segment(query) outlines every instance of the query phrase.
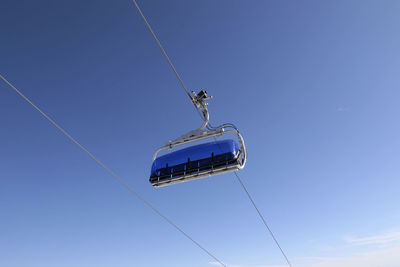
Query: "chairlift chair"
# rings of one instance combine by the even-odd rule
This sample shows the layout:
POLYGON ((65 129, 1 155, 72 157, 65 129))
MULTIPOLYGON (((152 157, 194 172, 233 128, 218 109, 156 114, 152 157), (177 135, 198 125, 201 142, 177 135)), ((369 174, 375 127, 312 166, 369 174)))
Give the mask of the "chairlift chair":
POLYGON ((218 127, 212 127, 209 123, 208 103, 205 101, 212 98, 207 96, 207 92, 202 90, 197 94, 193 92, 192 101, 202 115, 204 121, 201 127, 186 134, 172 141, 169 141, 155 152, 151 169, 150 182, 154 187, 160 187, 212 176, 241 169, 245 166, 246 160, 246 150, 243 138, 236 127, 232 124, 224 124, 218 127), (214 138, 214 141, 188 147, 157 157, 158 153, 161 151, 208 138, 214 138), (217 141, 215 137, 220 137, 226 134, 236 134, 240 145, 234 139, 228 139, 217 141))

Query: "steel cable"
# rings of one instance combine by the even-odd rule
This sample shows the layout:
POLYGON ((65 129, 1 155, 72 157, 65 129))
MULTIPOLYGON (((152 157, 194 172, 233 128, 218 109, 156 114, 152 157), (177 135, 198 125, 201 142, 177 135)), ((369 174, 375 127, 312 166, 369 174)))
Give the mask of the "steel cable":
POLYGON ((43 116, 54 126, 69 139, 88 155, 104 169, 116 179, 120 183, 124 186, 132 193, 141 200, 156 213, 172 226, 186 237, 207 254, 215 260, 222 266, 227 266, 220 260, 191 237, 187 234, 178 226, 174 223, 146 200, 130 186, 121 178, 99 160, 91 153, 77 141, 67 132, 52 119, 29 99, 23 94, 4 77, 0 73, 0 78, 6 83, 27 102, 43 116))
POLYGON ((286 261, 289 266, 292 267, 292 266, 288 258, 280 245, 272 231, 268 225, 265 219, 259 210, 250 194, 249 193, 244 184, 240 178, 236 171, 234 173, 239 182, 249 199, 253 205, 262 221, 267 229, 269 233, 280 250, 286 261))

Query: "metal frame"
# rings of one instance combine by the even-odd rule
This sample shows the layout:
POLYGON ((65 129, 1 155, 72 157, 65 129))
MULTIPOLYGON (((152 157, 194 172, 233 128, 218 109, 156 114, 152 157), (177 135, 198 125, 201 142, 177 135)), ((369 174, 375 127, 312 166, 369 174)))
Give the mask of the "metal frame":
POLYGON ((208 127, 209 120, 208 103, 205 101, 213 97, 207 97, 207 92, 202 91, 198 94, 193 92, 193 96, 192 100, 195 105, 200 108, 203 116, 203 123, 200 128, 189 132, 172 141, 168 141, 165 145, 157 149, 153 157, 153 163, 160 151, 173 148, 185 144, 212 137, 218 137, 229 133, 236 134, 240 143, 240 152, 235 156, 238 161, 238 165, 222 166, 214 169, 201 172, 192 173, 177 178, 170 176, 172 178, 164 181, 159 181, 156 183, 151 183, 156 187, 160 187, 197 179, 242 169, 246 165, 247 154, 245 144, 243 138, 237 129, 231 130, 226 130, 227 127, 221 127, 214 128, 208 127))

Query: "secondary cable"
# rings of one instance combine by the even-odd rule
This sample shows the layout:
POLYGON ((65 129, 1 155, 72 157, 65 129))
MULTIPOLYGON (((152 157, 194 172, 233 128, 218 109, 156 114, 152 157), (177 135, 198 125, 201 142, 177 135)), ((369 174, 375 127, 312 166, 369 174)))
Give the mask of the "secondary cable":
MULTIPOLYGON (((251 202, 258 214, 263 223, 274 241, 277 246, 284 257, 287 263, 290 267, 292 267, 292 266, 289 260, 279 243, 271 229, 268 225, 264 217, 258 208, 250 194, 236 171, 234 171, 234 173, 242 188, 251 202)), ((217 140, 215 136, 214 138, 214 142, 217 142, 217 140)), ((232 127, 236 127, 232 124, 229 124, 234 126, 232 127)))
POLYGON ((291 267, 293 267, 292 266, 288 258, 280 245, 272 231, 268 225, 266 221, 261 213, 257 207, 253 199, 246 188, 244 184, 240 178, 236 171, 234 173, 239 182, 249 199, 253 205, 262 221, 269 232, 269 233, 280 250, 282 254, 286 260, 287 264, 291 267))
POLYGON ((145 199, 130 186, 122 179, 109 168, 105 165, 77 141, 67 132, 52 119, 29 99, 23 94, 13 85, 4 77, 0 73, 0 78, 7 84, 27 102, 43 116, 69 139, 88 155, 97 163, 117 180, 118 182, 124 186, 132 193, 146 204, 150 208, 172 226, 207 254, 215 260, 222 266, 226 267, 227 265, 225 264, 186 233, 178 226, 163 214, 156 208, 145 199))

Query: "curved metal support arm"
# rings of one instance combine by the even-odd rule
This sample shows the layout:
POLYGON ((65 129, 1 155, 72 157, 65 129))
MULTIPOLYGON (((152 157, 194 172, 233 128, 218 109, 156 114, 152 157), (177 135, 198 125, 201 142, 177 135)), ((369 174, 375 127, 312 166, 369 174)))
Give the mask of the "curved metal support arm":
POLYGON ((208 108, 206 104, 208 103, 204 103, 201 105, 201 109, 203 114, 202 113, 203 119, 203 123, 201 127, 199 128, 202 129, 203 129, 208 125, 210 116, 209 115, 208 108))
POLYGON ((225 133, 232 133, 237 135, 240 142, 240 149, 242 153, 242 160, 241 164, 240 169, 244 168, 244 167, 246 163, 247 157, 247 153, 243 137, 241 135, 238 131, 230 130, 226 131, 223 132, 225 133))

